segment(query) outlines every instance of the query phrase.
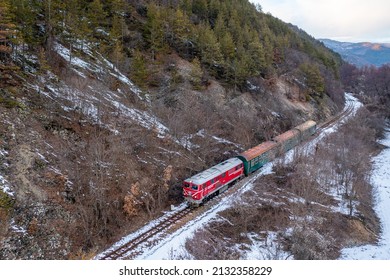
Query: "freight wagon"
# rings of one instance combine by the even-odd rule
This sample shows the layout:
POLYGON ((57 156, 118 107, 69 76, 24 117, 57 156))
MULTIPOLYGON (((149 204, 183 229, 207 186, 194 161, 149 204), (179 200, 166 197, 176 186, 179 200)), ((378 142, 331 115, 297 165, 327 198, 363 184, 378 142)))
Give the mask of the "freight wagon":
POLYGON ((297 145, 300 141, 300 134, 299 130, 295 129, 292 129, 280 135, 276 136, 273 140, 279 144, 280 154, 283 154, 291 149, 297 145))
POLYGON ((299 130, 301 134, 300 137, 300 139, 301 141, 306 139, 315 133, 317 129, 317 125, 315 121, 310 120, 308 121, 295 127, 295 129, 299 130))

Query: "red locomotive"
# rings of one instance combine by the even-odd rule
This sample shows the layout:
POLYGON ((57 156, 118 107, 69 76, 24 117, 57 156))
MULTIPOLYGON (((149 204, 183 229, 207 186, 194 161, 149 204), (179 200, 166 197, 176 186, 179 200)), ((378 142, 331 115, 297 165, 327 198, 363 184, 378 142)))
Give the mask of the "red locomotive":
POLYGON ((243 162, 237 158, 231 158, 197 174, 191 177, 184 181, 183 186, 184 198, 192 204, 199 205, 203 203, 214 196, 224 191, 231 185, 238 180, 244 176, 244 169, 243 162))

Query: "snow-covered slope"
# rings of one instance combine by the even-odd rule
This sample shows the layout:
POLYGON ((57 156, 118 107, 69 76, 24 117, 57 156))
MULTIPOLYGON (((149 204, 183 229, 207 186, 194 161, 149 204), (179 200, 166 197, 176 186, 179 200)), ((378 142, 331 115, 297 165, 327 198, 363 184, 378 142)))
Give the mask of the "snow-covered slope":
MULTIPOLYGON (((159 119, 149 112, 134 107, 129 100, 130 97, 133 93, 139 100, 147 100, 147 95, 142 95, 142 91, 137 87, 123 74, 101 55, 97 54, 93 54, 88 48, 84 48, 82 53, 88 60, 84 59, 80 56, 70 53, 69 49, 56 42, 55 50, 66 62, 70 62, 71 69, 77 74, 78 78, 73 78, 75 81, 69 84, 58 78, 54 73, 50 72, 40 77, 40 84, 36 85, 31 85, 35 90, 56 102, 66 111, 80 111, 91 118, 94 122, 101 123, 104 114, 115 114, 120 117, 125 118, 140 125, 140 126, 157 131, 159 137, 163 137, 167 134, 168 129, 159 119), (107 85, 108 77, 121 81, 121 84, 115 91, 107 85)), ((109 123, 104 123, 110 128, 114 129, 114 125, 109 123)))
POLYGON ((343 249, 341 259, 366 260, 372 259, 381 260, 390 260, 390 173, 389 169, 390 163, 390 130, 388 130, 385 139, 379 142, 387 147, 378 155, 373 160, 373 165, 372 182, 376 196, 376 203, 375 210, 381 221, 382 229, 382 233, 379 241, 377 245, 369 245, 343 249))
MULTIPOLYGON (((239 197, 245 193, 252 190, 254 186, 253 183, 260 177, 272 173, 272 169, 273 163, 271 162, 262 167, 257 173, 241 182, 239 185, 235 186, 240 188, 237 192, 223 198, 220 202, 189 222, 174 233, 168 236, 156 236, 149 243, 157 244, 153 246, 144 246, 136 250, 139 252, 137 259, 148 259, 152 260, 169 259, 192 258, 185 248, 185 244, 187 240, 193 237, 196 231, 212 221, 220 219, 219 213, 230 207, 232 207, 239 197)), ((250 250, 246 250, 242 255, 247 259, 267 259, 270 254, 275 258, 282 259, 289 259, 289 253, 283 251, 277 241, 277 235, 272 232, 268 232, 268 237, 266 242, 253 238, 253 245, 250 250)), ((325 137, 331 133, 335 132, 340 125, 346 120, 342 119, 322 131, 320 135, 316 138, 304 145, 303 149, 308 153, 314 152, 316 145, 325 137)), ((158 222, 158 220, 151 222, 137 232, 125 237, 110 248, 106 252, 110 251, 123 245, 126 241, 130 240, 139 233, 146 231, 158 222)), ((352 106, 355 112, 363 105, 350 94, 346 94, 347 103, 346 107, 352 106)), ((339 207, 335 207, 330 210, 343 213, 348 213, 346 206, 340 204, 339 207)), ((285 156, 285 161, 292 161, 294 154, 294 150, 290 150, 285 156)), ((184 208, 183 204, 173 211, 184 208)), ((165 216, 171 215, 173 213, 168 211, 165 216)), ((335 197, 341 204, 342 199, 335 197)))

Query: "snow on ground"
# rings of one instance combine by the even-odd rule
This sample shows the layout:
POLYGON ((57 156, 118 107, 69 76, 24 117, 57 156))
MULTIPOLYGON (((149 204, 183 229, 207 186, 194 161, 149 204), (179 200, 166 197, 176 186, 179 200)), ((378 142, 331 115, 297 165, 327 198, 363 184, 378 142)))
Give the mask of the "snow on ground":
POLYGON ((130 90, 138 96, 138 98, 142 99, 141 95, 142 91, 122 73, 109 61, 99 54, 99 58, 94 57, 88 46, 84 46, 83 52, 98 62, 102 65, 87 62, 78 57, 67 48, 57 42, 55 45, 55 49, 59 55, 69 62, 69 60, 71 64, 76 73, 85 78, 87 76, 79 70, 86 70, 95 73, 104 74, 104 75, 108 74, 117 78, 122 82, 129 87, 130 90), (111 69, 112 71, 108 70, 111 69))
POLYGON ((13 196, 14 194, 11 189, 6 179, 0 174, 0 190, 9 195, 9 196, 13 196))
POLYGON ((379 142, 387 147, 378 156, 374 157, 373 162, 372 181, 376 198, 376 202, 375 210, 381 221, 382 231, 379 241, 377 245, 368 245, 342 249, 341 259, 358 260, 368 260, 372 259, 381 260, 390 260, 390 168, 390 130, 388 130, 385 139, 379 142))
MULTIPOLYGON (((51 99, 57 101, 62 108, 66 111, 78 111, 89 117, 95 122, 102 125, 118 134, 118 132, 113 125, 101 122, 101 112, 106 111, 131 120, 141 126, 145 128, 156 132, 158 138, 164 138, 168 136, 177 144, 188 150, 192 150, 200 147, 191 141, 193 137, 198 135, 186 135, 180 138, 176 138, 171 136, 168 128, 151 111, 136 109, 126 101, 127 97, 125 93, 120 89, 115 91, 92 84, 82 90, 72 87, 61 81, 52 73, 49 71, 47 77, 40 76, 40 85, 30 85, 31 88, 51 99)), ((149 102, 148 96, 141 91, 134 83, 116 68, 113 64, 98 53, 93 53, 86 42, 83 49, 71 52, 69 49, 57 42, 55 45, 55 49, 58 54, 71 65, 71 68, 76 74, 85 79, 92 73, 99 79, 103 81, 102 77, 113 76, 119 80, 132 92, 137 95, 139 99, 149 102), (79 56, 81 52, 84 57, 88 57, 88 59, 84 59, 79 56)), ((225 139, 210 135, 207 136, 219 143, 229 144, 238 147, 240 146, 225 139)))
POLYGON ((250 250, 244 253, 244 259, 249 260, 287 260, 292 256, 286 252, 282 250, 280 243, 277 240, 279 235, 275 232, 263 232, 261 233, 267 236, 265 240, 259 240, 257 234, 249 234, 249 238, 251 239, 252 243, 250 250))
POLYGON ((176 207, 172 210, 167 212, 162 216, 159 218, 148 223, 143 227, 136 231, 124 237, 113 245, 108 249, 104 252, 100 253, 99 255, 95 256, 95 259, 99 259, 108 253, 118 248, 140 235, 149 230, 165 219, 174 214, 186 208, 187 204, 186 203, 182 203, 182 204, 176 207))
POLYGON ((173 234, 166 237, 155 246, 151 248, 144 248, 144 252, 135 259, 143 259, 158 260, 167 259, 186 258, 191 257, 186 251, 184 247, 186 240, 193 237, 194 233, 199 229, 203 228, 207 224, 214 219, 219 219, 218 213, 230 207, 235 202, 237 197, 238 197, 246 191, 253 188, 253 183, 258 177, 269 173, 272 168, 271 164, 267 164, 269 168, 263 169, 254 176, 249 179, 240 190, 231 195, 224 197, 220 202, 189 222, 173 234))
MULTIPOLYGON (((4 192, 5 193, 10 196, 14 196, 14 194, 10 187, 9 183, 8 182, 4 177, 4 176, 0 174, 0 190, 4 192)), ((0 149, 0 157, 4 157, 8 155, 8 152, 4 150, 0 149)))
MULTIPOLYGON (((119 88, 117 92, 109 89, 95 88, 91 85, 81 91, 77 88, 71 87, 58 79, 54 74, 49 72, 46 78, 41 77, 40 85, 30 85, 33 89, 51 99, 58 100, 61 107, 66 111, 78 110, 96 122, 102 124, 100 118, 101 112, 106 108, 110 112, 132 120, 143 127, 157 132, 159 138, 165 137, 168 133, 168 128, 156 117, 149 112, 130 107, 125 101, 126 95, 119 88), (60 101, 61 99, 67 102, 60 101)), ((72 69, 79 75, 84 78, 90 73, 95 73, 98 77, 110 75, 117 78, 141 99, 141 90, 136 87, 130 80, 103 57, 98 55, 97 59, 88 48, 84 48, 84 54, 88 55, 91 61, 96 61, 93 63, 88 62, 78 57, 74 51, 71 56, 70 50, 57 42, 55 48, 58 54, 72 65, 72 69)), ((109 128, 111 124, 104 124, 109 128)))
MULTIPOLYGON (((39 84, 30 84, 30 87, 39 93, 57 102, 66 111, 78 111, 89 117, 94 122, 104 126, 116 133, 121 133, 115 129, 115 124, 102 123, 101 118, 102 112, 108 112, 115 115, 126 118, 149 130, 155 131, 158 138, 164 138, 168 136, 177 144, 190 151, 200 147, 191 141, 194 136, 205 136, 200 134, 186 135, 180 138, 171 137, 168 127, 164 125, 162 121, 150 111, 137 109, 127 101, 128 95, 119 88, 115 91, 108 88, 104 88, 100 85, 95 86, 93 82, 82 90, 68 85, 59 79, 54 73, 48 72, 46 76, 39 76, 39 84)), ((71 51, 60 43, 56 42, 55 47, 56 52, 66 61, 70 64, 72 70, 79 76, 86 80, 91 74, 99 80, 103 82, 105 77, 112 76, 116 78, 142 101, 150 102, 148 95, 144 93, 128 78, 122 73, 108 60, 98 53, 93 53, 87 43, 79 44, 84 46, 83 49, 77 49, 77 51, 71 51)), ((210 135, 206 135, 218 143, 233 145, 238 148, 241 146, 228 140, 210 135)))
MULTIPOLYGON (((154 241, 160 239, 157 245, 150 247, 146 246, 137 249, 142 253, 136 258, 140 260, 145 259, 153 260, 191 258, 191 255, 186 251, 185 246, 186 240, 193 237, 196 230, 203 228, 208 223, 213 220, 220 219, 218 213, 232 206, 235 201, 244 193, 253 189, 253 183, 261 176, 271 173, 273 164, 272 162, 265 165, 251 177, 243 180, 243 186, 236 192, 221 199, 219 203, 189 222, 184 226, 171 235, 165 237, 161 236, 152 237, 154 241)), ((285 259, 289 257, 288 253, 283 251, 277 242, 275 233, 269 232, 266 241, 254 241, 250 249, 244 253, 244 259, 285 259)), ((314 151, 317 144, 320 141, 327 135, 335 131, 346 120, 343 119, 323 130, 319 136, 304 145, 303 149, 309 153, 314 151)), ((125 237, 105 252, 106 253, 122 245, 126 240, 130 240, 140 233, 148 230, 159 221, 168 215, 173 213, 168 211, 164 216, 157 220, 151 222, 136 232, 125 237)), ((346 94, 346 107, 353 106, 353 113, 356 113, 357 109, 363 105, 350 94, 346 94)), ((292 161, 295 151, 291 150, 285 156, 285 161, 292 161)), ((185 204, 178 206, 181 209, 185 204)), ((102 255, 98 255, 97 258, 102 255)))

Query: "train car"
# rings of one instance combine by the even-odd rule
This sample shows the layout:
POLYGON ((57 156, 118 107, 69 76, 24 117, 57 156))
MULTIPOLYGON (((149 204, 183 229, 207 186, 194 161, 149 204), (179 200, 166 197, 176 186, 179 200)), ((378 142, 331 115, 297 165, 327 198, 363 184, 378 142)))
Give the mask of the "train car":
POLYGON ((317 125, 315 121, 309 120, 302 124, 295 127, 295 128, 299 130, 301 134, 301 141, 308 139, 309 137, 315 133, 317 129, 317 125))
POLYGON ((273 138, 275 139, 272 139, 280 145, 280 153, 282 154, 288 151, 296 146, 300 141, 301 132, 297 129, 293 129, 288 131, 287 131, 273 138))
POLYGON ((232 184, 244 176, 244 171, 243 162, 237 158, 232 158, 227 160, 197 174, 183 181, 183 192, 185 199, 194 205, 199 205, 206 201, 210 198, 226 190, 230 184, 232 184))
POLYGON ((278 143, 273 141, 268 141, 262 143, 259 145, 244 152, 237 156, 241 160, 243 161, 244 165, 244 172, 246 176, 262 167, 265 164, 274 159, 278 151, 278 143))

